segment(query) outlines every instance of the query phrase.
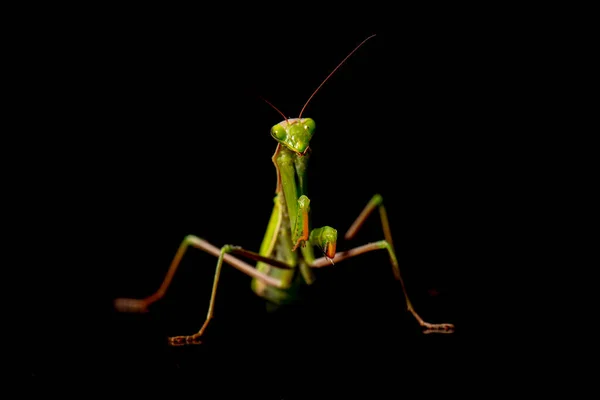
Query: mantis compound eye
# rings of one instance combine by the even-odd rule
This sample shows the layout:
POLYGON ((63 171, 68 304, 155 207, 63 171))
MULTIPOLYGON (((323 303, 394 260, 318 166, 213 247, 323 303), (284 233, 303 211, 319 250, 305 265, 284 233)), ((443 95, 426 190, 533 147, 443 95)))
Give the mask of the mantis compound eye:
POLYGON ((271 134, 276 140, 280 141, 284 140, 287 136, 287 132, 286 131, 281 125, 277 124, 271 128, 271 134))
POLYGON ((315 123, 313 119, 309 118, 304 118, 302 121, 303 126, 305 131, 311 136, 313 135, 315 128, 315 123))

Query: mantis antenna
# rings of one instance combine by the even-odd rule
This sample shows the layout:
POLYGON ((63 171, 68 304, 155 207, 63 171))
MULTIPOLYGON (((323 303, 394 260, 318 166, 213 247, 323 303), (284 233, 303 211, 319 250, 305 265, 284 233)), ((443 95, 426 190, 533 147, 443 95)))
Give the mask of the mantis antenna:
POLYGON ((302 115, 306 107, 311 100, 314 96, 320 89, 323 85, 346 61, 350 56, 354 53, 368 40, 375 36, 377 36, 374 34, 365 39, 350 52, 332 71, 322 82, 312 94, 306 102, 301 110, 298 118, 301 119, 301 115, 302 115))
MULTIPOLYGON (((354 53, 368 40, 377 35, 373 34, 365 39, 350 52, 330 73, 321 83, 315 90, 311 95, 302 108, 298 117, 300 119, 305 109, 314 96, 320 89, 329 79, 346 61, 350 56, 354 53)), ((282 112, 270 102, 262 97, 260 98, 269 105, 282 116, 288 124, 288 119, 283 112, 282 112)))
POLYGON ((276 107, 270 102, 261 96, 261 99, 267 103, 269 105, 281 115, 282 115, 285 121, 289 124, 287 117, 276 107))

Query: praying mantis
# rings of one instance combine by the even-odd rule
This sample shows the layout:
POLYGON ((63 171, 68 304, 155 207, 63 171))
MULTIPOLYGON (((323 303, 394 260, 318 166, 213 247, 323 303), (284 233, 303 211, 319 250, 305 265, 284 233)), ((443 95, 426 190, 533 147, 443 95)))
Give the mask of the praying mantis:
POLYGON ((283 117, 282 121, 272 126, 270 134, 277 143, 272 159, 276 172, 277 180, 273 207, 261 245, 257 252, 236 245, 228 244, 219 248, 204 239, 194 235, 187 235, 180 244, 172 260, 161 285, 153 294, 144 298, 116 298, 113 305, 120 312, 144 313, 149 311, 150 306, 164 297, 186 252, 192 247, 208 253, 217 258, 216 266, 206 319, 197 332, 168 338, 169 346, 195 345, 203 343, 204 334, 214 315, 215 303, 223 264, 230 265, 252 278, 251 287, 254 293, 266 300, 268 305, 281 306, 297 303, 299 299, 298 293, 301 288, 314 283, 316 279, 313 269, 337 265, 345 260, 375 251, 387 251, 394 277, 400 284, 403 293, 406 310, 413 316, 425 334, 436 333, 448 334, 454 332, 455 326, 450 323, 432 323, 425 320, 417 313, 410 300, 400 271, 399 264, 393 244, 390 226, 382 196, 378 193, 373 196, 345 233, 344 239, 352 239, 370 216, 379 211, 384 239, 342 251, 337 251, 338 231, 331 226, 313 227, 310 218, 311 203, 307 190, 307 170, 311 152, 310 144, 316 128, 314 119, 303 117, 306 107, 328 79, 366 42, 376 35, 371 35, 358 44, 329 74, 314 91, 304 105, 296 118, 289 118, 267 100, 262 99, 283 117), (242 259, 254 260, 254 266, 242 259), (322 253, 317 256, 315 249, 322 253))

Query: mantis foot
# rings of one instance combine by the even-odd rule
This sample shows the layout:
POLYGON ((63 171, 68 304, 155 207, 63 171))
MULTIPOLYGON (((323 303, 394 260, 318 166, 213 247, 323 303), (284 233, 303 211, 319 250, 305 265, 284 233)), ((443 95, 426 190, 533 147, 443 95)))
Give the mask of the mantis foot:
POLYGON ((202 344, 201 335, 191 335, 187 336, 178 336, 170 337, 168 338, 168 342, 170 346, 174 346, 195 345, 202 344))
POLYGON ((114 300, 114 306, 116 310, 120 312, 133 313, 144 313, 148 312, 148 305, 146 301, 138 299, 120 298, 114 300))
POLYGON ((425 322, 424 321, 421 325, 424 330, 423 331, 424 334, 437 333, 449 334, 454 332, 454 325, 449 323, 433 324, 425 322))

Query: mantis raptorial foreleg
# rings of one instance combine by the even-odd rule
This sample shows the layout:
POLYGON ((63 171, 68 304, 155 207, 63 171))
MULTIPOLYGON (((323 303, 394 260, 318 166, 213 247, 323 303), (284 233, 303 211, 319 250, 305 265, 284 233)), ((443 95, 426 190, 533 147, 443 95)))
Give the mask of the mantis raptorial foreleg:
POLYGON ((294 243, 292 250, 295 251, 300 245, 305 243, 309 238, 309 219, 308 215, 309 211, 310 200, 307 196, 303 195, 298 198, 297 204, 297 214, 296 219, 295 228, 292 239, 294 243))
POLYGON ((392 243, 391 232, 387 215, 381 195, 376 194, 368 203, 351 226, 345 235, 346 240, 354 237, 359 228, 363 225, 368 216, 378 207, 384 232, 385 240, 367 244, 342 252, 338 252, 332 260, 325 257, 318 258, 310 266, 314 268, 318 268, 332 265, 355 256, 376 250, 387 250, 390 258, 390 260, 395 278, 400 281, 406 303, 407 310, 415 317, 421 327, 424 328, 424 333, 452 333, 455 325, 447 323, 432 324, 425 321, 420 317, 413 307, 406 290, 405 285, 400 272, 398 263, 392 243))
POLYGON ((184 239, 172 261, 168 271, 161 285, 155 293, 143 299, 136 299, 120 298, 115 300, 115 308, 122 312, 147 312, 149 306, 164 296, 185 253, 190 245, 218 257, 207 317, 204 323, 198 332, 192 335, 169 337, 169 345, 200 344, 200 339, 213 315, 217 288, 222 265, 224 261, 250 276, 264 282, 265 284, 279 288, 286 288, 290 286, 294 271, 285 263, 244 249, 238 246, 226 245, 219 249, 205 240, 189 234, 184 239), (231 253, 236 254, 280 268, 291 271, 288 279, 277 279, 265 274, 248 264, 231 255, 231 253))

